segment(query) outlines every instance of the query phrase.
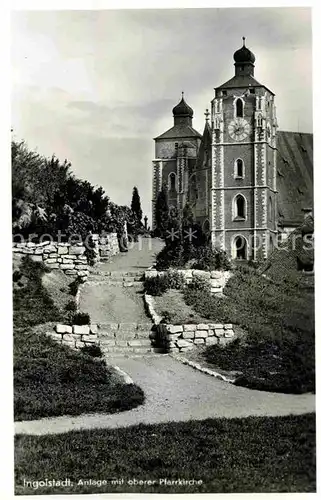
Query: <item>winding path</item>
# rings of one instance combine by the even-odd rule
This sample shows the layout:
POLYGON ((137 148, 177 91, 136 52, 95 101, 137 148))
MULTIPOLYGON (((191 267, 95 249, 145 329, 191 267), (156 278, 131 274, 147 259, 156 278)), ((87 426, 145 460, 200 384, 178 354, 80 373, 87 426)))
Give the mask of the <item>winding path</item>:
MULTIPOLYGON (((126 427, 142 423, 149 424, 175 421, 200 420, 221 417, 229 418, 253 416, 277 416, 315 412, 315 396, 311 394, 295 395, 264 392, 235 386, 195 370, 189 366, 183 364, 168 355, 155 355, 146 357, 130 358, 121 357, 109 358, 107 362, 117 366, 124 371, 144 390, 146 398, 145 404, 132 410, 115 414, 90 414, 78 416, 64 416, 15 423, 15 433, 37 435, 54 434, 83 429, 93 429, 126 427)), ((136 321, 137 314, 140 321, 144 313, 141 297, 130 296, 126 290, 121 288, 116 292, 112 287, 115 297, 107 294, 97 287, 92 296, 85 298, 88 312, 103 315, 122 315, 122 318, 130 313, 131 321, 136 321)), ((161 242, 144 240, 127 253, 116 256, 109 263, 99 265, 105 271, 124 270, 128 271, 143 270, 151 265, 155 254, 161 249, 161 242)))
POLYGON ((141 423, 146 424, 162 423, 172 421, 202 420, 208 418, 224 417, 229 418, 253 416, 275 416, 315 412, 315 399, 313 394, 295 395, 263 392, 235 386, 197 371, 188 366, 182 364, 168 355, 160 355, 155 357, 137 358, 120 358, 113 360, 115 364, 130 375, 135 382, 144 390, 146 397, 145 404, 132 410, 116 414, 91 414, 74 417, 67 416, 15 423, 15 433, 39 435, 60 433, 83 429, 114 428, 136 425, 141 423))

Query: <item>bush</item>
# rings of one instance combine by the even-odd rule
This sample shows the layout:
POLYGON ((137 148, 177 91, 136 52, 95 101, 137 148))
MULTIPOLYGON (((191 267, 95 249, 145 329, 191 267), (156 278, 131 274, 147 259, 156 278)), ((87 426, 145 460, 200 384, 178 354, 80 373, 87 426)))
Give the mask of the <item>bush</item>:
POLYGON ((65 306, 65 311, 70 312, 76 312, 77 308, 77 306, 75 302, 76 301, 70 300, 72 301, 68 301, 65 306))
POLYGON ((210 293, 210 284, 209 280, 201 276, 193 276, 191 283, 188 286, 189 292, 190 290, 202 292, 208 294, 210 293))
POLYGON ((78 312, 72 318, 72 324, 77 325, 90 325, 90 316, 88 313, 78 312))
POLYGON ((103 352, 101 350, 100 346, 95 344, 90 344, 92 345, 87 345, 82 348, 81 351, 83 354, 94 357, 99 357, 99 358, 103 356, 103 352))
POLYGON ((161 295, 170 289, 182 289, 184 286, 184 278, 179 272, 170 270, 163 275, 149 278, 145 279, 145 290, 147 294, 156 296, 157 295, 161 295))
POLYGON ((209 271, 214 270, 231 270, 231 263, 229 260, 225 251, 219 250, 209 245, 200 246, 195 249, 195 255, 194 257, 196 261, 193 265, 193 268, 201 270, 209 271))

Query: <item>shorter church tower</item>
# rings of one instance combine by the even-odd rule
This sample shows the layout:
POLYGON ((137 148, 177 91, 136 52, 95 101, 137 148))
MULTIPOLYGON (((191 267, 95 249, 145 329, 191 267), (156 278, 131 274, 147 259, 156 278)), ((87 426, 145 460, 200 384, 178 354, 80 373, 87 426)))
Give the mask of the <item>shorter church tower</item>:
POLYGON ((276 220, 276 136, 277 126, 273 92, 254 78, 255 55, 245 46, 245 38, 243 38, 243 46, 234 53, 235 76, 228 81, 215 89, 215 96, 212 102, 212 212, 211 228, 213 245, 226 250, 230 258, 251 259, 266 258, 273 248, 273 242, 277 233, 276 220))
POLYGON ((158 194, 164 184, 167 188, 168 192, 168 199, 170 208, 176 208, 180 211, 184 208, 187 198, 187 194, 189 173, 195 166, 197 156, 201 139, 201 135, 192 127, 193 113, 193 109, 186 103, 183 92, 181 100, 173 109, 174 126, 159 136, 155 138, 155 158, 153 161, 153 188, 152 209, 153 215, 152 226, 155 230, 155 206, 158 194))

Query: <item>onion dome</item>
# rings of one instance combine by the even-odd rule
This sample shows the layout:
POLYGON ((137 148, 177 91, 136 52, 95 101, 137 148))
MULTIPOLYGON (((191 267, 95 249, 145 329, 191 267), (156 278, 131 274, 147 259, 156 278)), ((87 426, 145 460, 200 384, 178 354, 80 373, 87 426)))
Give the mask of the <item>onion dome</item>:
POLYGON ((182 98, 180 102, 173 108, 173 115, 174 117, 181 116, 186 116, 192 118, 193 118, 193 109, 185 102, 184 97, 184 92, 182 92, 182 98))
POLYGON ((240 64, 246 64, 251 63, 249 64, 254 64, 255 60, 255 56, 245 45, 245 37, 243 37, 243 44, 242 48, 241 48, 234 53, 234 59, 235 63, 240 64))

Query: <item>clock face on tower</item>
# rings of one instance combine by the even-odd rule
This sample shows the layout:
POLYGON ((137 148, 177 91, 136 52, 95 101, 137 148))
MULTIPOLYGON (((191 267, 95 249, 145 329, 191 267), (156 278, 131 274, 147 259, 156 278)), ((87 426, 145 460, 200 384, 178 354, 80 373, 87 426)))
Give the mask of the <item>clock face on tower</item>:
POLYGON ((249 134, 250 132, 250 126, 246 119, 242 118, 234 118, 230 123, 228 127, 228 130, 229 134, 233 140, 238 141, 244 140, 249 134))

